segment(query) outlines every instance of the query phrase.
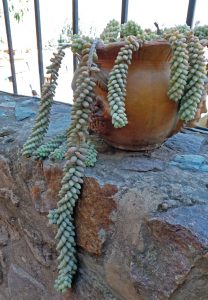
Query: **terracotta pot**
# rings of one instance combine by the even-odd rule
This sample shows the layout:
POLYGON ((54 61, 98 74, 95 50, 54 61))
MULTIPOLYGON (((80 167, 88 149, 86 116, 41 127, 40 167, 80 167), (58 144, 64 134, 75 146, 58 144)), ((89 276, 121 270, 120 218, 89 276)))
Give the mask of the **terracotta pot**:
POLYGON ((167 95, 169 81, 170 69, 171 49, 169 43, 165 41, 146 42, 141 49, 133 54, 132 64, 129 67, 127 86, 126 109, 128 120, 128 126, 116 130, 111 123, 111 117, 109 113, 109 108, 107 100, 107 83, 108 75, 114 65, 115 60, 120 48, 125 42, 113 43, 105 46, 102 44, 98 45, 97 51, 98 57, 98 65, 102 70, 97 78, 98 86, 96 91, 97 99, 92 116, 91 125, 91 129, 101 135, 104 140, 111 145, 121 149, 132 150, 139 150, 152 149, 159 146, 168 137, 177 131, 175 129, 179 130, 182 124, 178 127, 177 104, 169 99, 167 95))

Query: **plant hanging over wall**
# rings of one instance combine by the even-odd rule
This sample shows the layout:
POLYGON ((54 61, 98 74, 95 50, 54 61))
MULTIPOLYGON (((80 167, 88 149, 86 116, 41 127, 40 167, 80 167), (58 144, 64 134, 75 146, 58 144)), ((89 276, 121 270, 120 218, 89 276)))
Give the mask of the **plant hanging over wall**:
POLYGON ((172 55, 170 83, 168 94, 170 99, 179 103, 179 117, 186 122, 194 119, 198 104, 204 91, 204 85, 206 74, 206 65, 203 49, 200 40, 207 44, 208 27, 198 27, 192 31, 188 26, 179 26, 175 28, 165 29, 160 35, 150 30, 143 30, 133 20, 121 25, 113 19, 107 25, 99 39, 93 39, 77 35, 73 36, 71 45, 62 46, 51 60, 51 65, 46 69, 50 76, 50 82, 43 85, 40 105, 32 132, 23 148, 23 155, 42 159, 49 157, 54 160, 66 159, 57 208, 49 212, 49 222, 57 225, 58 230, 56 237, 59 263, 58 270, 58 277, 55 282, 55 287, 59 292, 64 292, 72 286, 73 277, 77 269, 75 234, 73 219, 74 208, 80 195, 86 166, 94 166, 97 154, 94 146, 90 140, 89 131, 89 123, 91 108, 95 98, 96 77, 100 70, 97 64, 98 59, 96 49, 98 43, 109 43, 123 40, 125 45, 121 47, 109 76, 107 86, 109 106, 113 125, 117 128, 124 127, 128 122, 128 116, 125 109, 126 86, 128 78, 128 68, 131 63, 133 51, 138 51, 143 44, 150 40, 165 39, 169 41, 172 49, 172 55), (58 74, 64 54, 64 50, 67 46, 71 47, 73 53, 77 54, 80 62, 76 74, 74 97, 74 103, 71 114, 71 123, 69 128, 46 143, 42 144, 49 125, 51 107, 57 83, 58 74))

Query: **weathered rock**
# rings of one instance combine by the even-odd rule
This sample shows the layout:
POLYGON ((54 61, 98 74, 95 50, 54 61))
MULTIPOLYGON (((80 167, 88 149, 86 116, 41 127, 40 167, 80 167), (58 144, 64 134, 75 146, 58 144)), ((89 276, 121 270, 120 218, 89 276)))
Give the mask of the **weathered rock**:
POLYGON ((77 206, 76 213, 77 242, 79 246, 80 246, 91 254, 101 255, 102 251, 102 247, 107 238, 108 232, 110 231, 109 228, 112 223, 112 217, 113 213, 116 209, 116 204, 113 198, 117 191, 117 187, 107 184, 102 187, 95 179, 91 178, 86 178, 84 184, 84 188, 82 196, 82 201, 79 202, 77 206))
POLYGON ((0 197, 1 197, 9 201, 11 201, 11 203, 17 206, 19 205, 19 201, 18 197, 14 194, 12 190, 8 190, 7 188, 1 188, 0 191, 0 197))
MULTIPOLYGON (((97 148, 101 149, 96 167, 87 170, 81 198, 75 210, 79 266, 73 289, 64 295, 59 295, 53 287, 57 264, 56 260, 55 239, 56 227, 48 224, 47 214, 50 209, 56 207, 64 162, 58 164, 47 160, 43 162, 22 158, 20 150, 32 127, 33 115, 37 108, 37 100, 22 97, 17 105, 18 98, 12 96, 0 94, 0 102, 16 102, 16 115, 14 109, 9 109, 0 120, 0 128, 10 128, 13 141, 2 143, 7 136, 3 133, 0 147, 0 300, 35 300, 39 299, 50 300, 169 300, 196 299, 207 300, 208 290, 208 258, 207 254, 208 244, 208 178, 201 168, 208 160, 206 152, 208 139, 205 134, 185 132, 176 135, 170 139, 161 147, 152 152, 140 153, 119 151, 99 143, 97 148), (201 167, 194 171, 189 168, 183 169, 178 165, 170 165, 178 155, 183 159, 176 163, 191 163, 201 167), (199 155, 201 163, 193 160, 190 155, 199 155)), ((65 104, 55 104, 52 113, 52 123, 48 134, 48 138, 68 127, 70 107, 65 104)))
POLYGON ((207 231, 208 221, 208 207, 196 206, 188 208, 176 208, 165 214, 158 214, 148 220, 142 227, 141 232, 144 242, 144 248, 141 252, 135 249, 131 266, 131 276, 134 281, 134 285, 140 295, 145 299, 207 299, 208 291, 208 282, 204 278, 208 271, 208 259, 207 255, 208 239, 207 231), (192 287, 192 295, 187 289, 187 278, 192 278, 193 268, 194 270, 194 277, 197 278, 197 283, 191 282, 196 288, 192 287), (201 279, 204 283, 203 292, 199 293, 197 286, 201 279), (205 262, 203 275, 201 271, 201 266, 201 261, 205 262), (183 295, 181 298, 175 295, 183 295))
POLYGON ((25 119, 30 117, 34 117, 36 113, 38 107, 38 103, 33 100, 34 99, 28 98, 30 99, 25 98, 25 99, 21 101, 22 100, 17 101, 15 107, 15 116, 17 121, 21 121, 25 119))
POLYGON ((44 286, 39 282, 35 279, 35 273, 33 276, 18 266, 13 264, 11 264, 8 274, 8 283, 9 295, 11 300, 35 299, 40 300, 44 300, 46 296, 46 291, 44 286))
POLYGON ((3 137, 8 136, 15 133, 16 130, 15 130, 11 128, 2 128, 0 131, 0 137, 3 137))
POLYGON ((1 224, 0 225, 0 246, 6 246, 9 238, 9 234, 5 226, 1 224))
POLYGON ((186 134, 182 133, 178 133, 178 134, 172 137, 165 142, 165 146, 176 151, 184 153, 194 154, 198 154, 200 151, 203 144, 205 138, 204 136, 196 135, 194 137, 194 144, 193 141, 193 134, 187 133, 186 134))
POLYGON ((171 160, 171 165, 176 166, 182 169, 189 170, 199 171, 204 172, 208 172, 208 162, 203 156, 199 155, 193 155, 187 154, 185 155, 176 155, 172 161, 171 160))

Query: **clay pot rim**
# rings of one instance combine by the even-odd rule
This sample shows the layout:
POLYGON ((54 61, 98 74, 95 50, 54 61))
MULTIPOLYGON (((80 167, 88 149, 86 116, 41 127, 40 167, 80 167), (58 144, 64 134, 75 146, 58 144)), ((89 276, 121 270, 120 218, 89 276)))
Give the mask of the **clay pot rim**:
MULTIPOLYGON (((119 49, 123 46, 127 44, 127 42, 125 41, 113 42, 107 43, 109 44, 104 44, 104 43, 100 41, 97 45, 96 50, 107 51, 108 51, 114 48, 114 49, 118 48, 119 49)), ((145 47, 145 48, 149 47, 162 45, 169 46, 170 46, 170 44, 167 40, 163 39, 159 39, 157 40, 151 41, 147 41, 143 43, 142 44, 142 48, 145 47)))
MULTIPOLYGON (((158 63, 158 61, 161 65, 161 59, 166 65, 166 63, 170 63, 170 62, 172 55, 172 51, 170 43, 167 40, 163 39, 159 39, 157 40, 144 42, 140 48, 139 47, 138 51, 134 51, 133 55, 134 59, 138 60, 146 61, 147 64, 151 62, 158 63), (157 56, 158 50, 160 53, 160 57, 158 60, 158 54, 157 56)), ((122 46, 127 45, 127 41, 123 40, 123 41, 109 43, 105 45, 101 40, 98 44, 96 49, 98 57, 98 61, 103 63, 104 61, 108 61, 110 57, 114 60, 115 60, 122 46)))

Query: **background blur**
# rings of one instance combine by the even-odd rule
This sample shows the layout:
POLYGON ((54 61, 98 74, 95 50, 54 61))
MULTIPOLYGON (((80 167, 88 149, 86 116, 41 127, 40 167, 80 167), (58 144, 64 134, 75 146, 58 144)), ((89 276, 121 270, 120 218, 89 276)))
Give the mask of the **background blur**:
MULTIPOLYGON (((31 90, 36 90, 40 96, 37 52, 35 23, 33 0, 9 0, 10 10, 10 19, 12 35, 16 73, 17 79, 18 93, 24 95, 31 95, 31 90)), ((144 28, 155 28, 154 22, 157 22, 161 27, 181 24, 185 24, 188 5, 188 0, 147 0, 143 1, 133 0, 129 0, 128 20, 134 20, 144 28)), ((49 62, 52 52, 56 49, 61 33, 63 38, 66 33, 66 28, 70 28, 72 23, 72 9, 70 0, 61 0, 57 1, 45 0, 40 0, 40 6, 42 33, 44 71, 49 62)), ((107 0, 103 1, 95 0, 79 0, 79 28, 82 33, 88 35, 99 36, 108 21, 114 18, 120 21, 121 11, 121 0, 107 0)), ((2 2, 0 2, 0 9, 0 90, 9 92, 13 92, 10 76, 11 76, 4 18, 2 2)), ((68 49, 62 67, 55 99, 63 102, 72 103, 72 98, 71 83, 73 71, 72 54, 68 49)), ((208 0, 198 0, 196 6, 194 23, 198 22, 202 25, 207 23, 207 4, 208 0)))

